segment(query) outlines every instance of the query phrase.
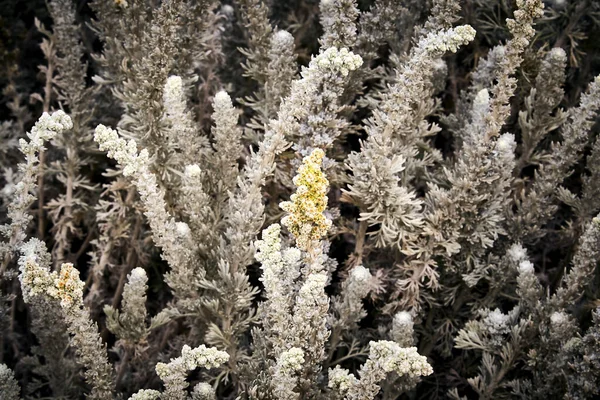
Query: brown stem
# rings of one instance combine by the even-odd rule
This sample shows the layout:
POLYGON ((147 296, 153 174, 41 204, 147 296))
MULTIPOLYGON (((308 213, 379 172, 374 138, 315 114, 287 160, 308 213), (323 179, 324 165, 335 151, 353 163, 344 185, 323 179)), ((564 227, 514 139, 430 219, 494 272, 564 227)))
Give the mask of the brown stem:
POLYGON ((126 369, 126 365, 127 365, 130 358, 130 352, 129 348, 125 348, 125 351, 124 356, 119 365, 118 371, 115 382, 115 388, 117 388, 118 390, 121 381, 126 369))
POLYGON ((368 226, 368 222, 365 220, 360 221, 356 237, 355 249, 354 253, 356 258, 355 265, 362 265, 362 259, 364 252, 364 247, 366 238, 366 234, 368 226))
MULTIPOLYGON (((127 275, 134 267, 137 262, 137 255, 135 250, 136 246, 134 244, 138 237, 141 229, 142 219, 138 216, 135 224, 134 231, 131 238, 131 244, 128 251, 125 263, 122 268, 117 288, 112 300, 111 304, 113 308, 117 308, 120 303, 125 282, 127 275)), ((106 341, 108 334, 108 330, 106 326, 102 329, 101 337, 106 341)))
POLYGON ((75 261, 79 259, 84 253, 85 251, 88 247, 90 243, 94 233, 94 230, 90 230, 83 243, 77 252, 74 258, 75 261))
MULTIPOLYGON (((71 166, 69 166, 69 170, 67 175, 66 188, 66 192, 64 212, 61 219, 64 221, 60 226, 60 231, 58 234, 58 246, 56 250, 56 256, 55 265, 59 265, 63 263, 65 259, 65 254, 67 251, 67 247, 63 244, 69 243, 68 232, 68 228, 69 222, 72 218, 72 209, 73 187, 73 176, 74 172, 71 166)), ((67 154, 72 153, 68 151, 67 154)))
MULTIPOLYGON (((44 175, 45 153, 42 149, 39 154, 38 187, 38 238, 43 242, 46 228, 44 214, 44 191, 43 193, 44 175)), ((52 81, 54 70, 54 65, 52 57, 48 57, 48 64, 46 72, 46 78, 44 92, 43 112, 49 112, 52 94, 52 81)))
POLYGON ((113 298, 112 303, 113 308, 117 308, 120 302, 127 274, 133 269, 137 260, 137 255, 135 249, 134 243, 139 235, 141 228, 142 219, 138 216, 135 224, 134 231, 132 235, 132 245, 131 245, 127 255, 125 265, 122 270, 117 289, 113 298))

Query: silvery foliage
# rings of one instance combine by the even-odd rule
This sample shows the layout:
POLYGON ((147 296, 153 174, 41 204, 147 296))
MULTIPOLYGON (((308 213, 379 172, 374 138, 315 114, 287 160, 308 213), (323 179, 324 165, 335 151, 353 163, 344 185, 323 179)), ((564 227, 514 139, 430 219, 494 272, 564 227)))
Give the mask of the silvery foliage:
POLYGON ((600 110, 600 76, 592 76, 593 66, 576 70, 587 56, 577 46, 599 51, 590 41, 600 10, 594 2, 476 0, 464 11, 457 0, 376 0, 359 5, 355 0, 280 3, 257 0, 230 2, 175 0, 155 2, 136 0, 92 1, 93 18, 66 0, 50 0, 51 29, 35 22, 43 37, 42 87, 25 94, 12 80, 3 92, 11 119, 0 124, 0 236, 0 398, 216 400, 221 399, 311 399, 480 398, 585 399, 600 395, 600 316, 597 266, 600 258, 600 138, 596 124, 600 110))

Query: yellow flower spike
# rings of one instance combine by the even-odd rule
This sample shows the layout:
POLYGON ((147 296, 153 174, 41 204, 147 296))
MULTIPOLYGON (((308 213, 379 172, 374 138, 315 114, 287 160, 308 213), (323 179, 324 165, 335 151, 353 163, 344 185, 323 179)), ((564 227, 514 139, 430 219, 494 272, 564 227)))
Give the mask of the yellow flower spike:
POLYGON ((329 189, 329 183, 320 167, 325 155, 322 149, 315 149, 309 156, 304 158, 303 163, 298 170, 298 174, 292 179, 297 188, 296 193, 291 196, 291 201, 281 203, 280 207, 289 214, 282 219, 282 223, 295 236, 298 247, 304 250, 308 248, 311 241, 319 240, 324 237, 331 225, 331 221, 326 218, 323 213, 327 205, 327 193, 329 189))

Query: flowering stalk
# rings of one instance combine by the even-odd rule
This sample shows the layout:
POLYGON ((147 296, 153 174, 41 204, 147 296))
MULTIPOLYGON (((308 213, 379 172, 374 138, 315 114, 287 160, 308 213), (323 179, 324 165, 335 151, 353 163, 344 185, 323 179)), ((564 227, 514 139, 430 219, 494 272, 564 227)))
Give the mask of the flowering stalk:
POLYGON ((19 164, 19 169, 23 175, 20 182, 16 186, 12 201, 8 207, 8 216, 11 221, 9 225, 2 226, 0 231, 9 241, 8 253, 2 255, 2 265, 0 269, 1 276, 11 260, 10 252, 15 251, 25 240, 27 227, 32 218, 27 211, 35 199, 31 192, 37 188, 36 182, 38 173, 39 161, 38 156, 44 149, 44 142, 51 140, 57 135, 72 128, 72 122, 69 116, 60 110, 51 114, 44 113, 27 135, 30 140, 20 139, 20 148, 26 159, 25 163, 19 164))
POLYGON ((20 260, 20 278, 25 301, 29 303, 34 303, 36 297, 40 296, 56 300, 60 305, 67 329, 71 337, 71 344, 76 350, 77 360, 85 369, 84 376, 92 388, 87 398, 98 400, 108 400, 113 398, 114 385, 112 368, 108 361, 106 349, 98 333, 96 324, 91 320, 89 310, 83 306, 83 288, 84 284, 79 278, 79 271, 74 268, 72 264, 63 264, 59 273, 49 271, 49 255, 39 254, 39 248, 34 241, 24 248, 23 255, 20 260))
POLYGON ((183 299, 194 295, 194 282, 201 278, 204 273, 202 269, 192 267, 193 247, 190 240, 189 227, 184 222, 178 222, 168 213, 163 191, 158 185, 156 177, 150 170, 150 161, 148 152, 145 148, 138 153, 136 143, 133 139, 128 142, 118 136, 117 132, 100 124, 95 131, 94 140, 99 144, 100 150, 107 151, 108 156, 115 159, 123 168, 123 175, 132 176, 146 210, 145 214, 149 221, 156 245, 163 249, 163 256, 172 269, 165 278, 175 292, 176 297, 183 299))

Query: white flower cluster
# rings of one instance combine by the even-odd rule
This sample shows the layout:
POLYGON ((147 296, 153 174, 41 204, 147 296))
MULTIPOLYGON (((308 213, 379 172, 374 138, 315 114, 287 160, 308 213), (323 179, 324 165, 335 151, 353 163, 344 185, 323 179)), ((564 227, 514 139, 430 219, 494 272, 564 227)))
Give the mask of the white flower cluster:
POLYGON ((220 351, 215 348, 208 348, 204 345, 200 345, 199 347, 192 349, 189 345, 184 345, 182 349, 182 356, 172 359, 170 363, 158 363, 156 366, 157 375, 164 381, 168 378, 170 374, 175 373, 182 369, 186 371, 191 371, 197 368, 215 368, 228 361, 229 356, 226 352, 220 351))
POLYGON ((0 364, 0 397, 4 400, 19 400, 20 389, 16 380, 13 375, 13 371, 4 364, 0 364))
POLYGON ((193 165, 188 165, 185 167, 184 174, 187 178, 196 178, 200 176, 202 172, 200 168, 197 164, 191 164, 193 165))
POLYGON ((528 260, 524 260, 519 263, 518 268, 518 272, 523 275, 528 274, 533 274, 535 269, 533 263, 532 263, 528 260))
POLYGON ((146 273, 144 269, 140 267, 137 267, 132 270, 129 276, 128 283, 131 285, 138 286, 142 286, 146 284, 148 279, 146 273))
POLYGON ((514 154, 516 146, 515 138, 513 134, 506 133, 501 135, 498 139, 495 144, 495 148, 497 152, 497 156, 502 160, 503 159, 507 160, 507 162, 514 158, 514 154))
POLYGON ((72 128, 73 126, 71 118, 62 110, 58 110, 51 115, 46 112, 45 111, 27 135, 31 141, 28 142, 22 138, 19 142, 20 146, 23 153, 28 154, 33 151, 40 151, 43 147, 44 142, 47 141, 52 140, 56 135, 72 128))
POLYGON ((404 380, 404 384, 411 386, 415 384, 421 376, 427 376, 433 373, 433 369, 427 361, 426 357, 420 355, 415 347, 404 348, 395 342, 383 340, 381 341, 370 341, 370 348, 369 357, 359 371, 360 379, 356 378, 346 370, 337 367, 329 370, 329 387, 337 388, 342 398, 349 400, 373 400, 380 391, 380 384, 392 371, 404 380))
POLYGON ((527 255, 527 253, 524 247, 519 243, 516 243, 512 245, 511 246, 507 252, 507 254, 511 260, 515 263, 518 263, 526 259, 527 255))
POLYGON ((118 132, 101 124, 95 129, 94 139, 99 145, 99 149, 107 152, 108 157, 115 159, 119 164, 123 166, 123 175, 128 176, 135 174, 148 164, 149 160, 148 150, 144 149, 138 154, 137 145, 134 139, 127 141, 119 137, 118 132))
POLYGON ((370 354, 369 358, 376 360, 381 368, 386 372, 395 372, 401 376, 417 377, 418 376, 427 376, 433 373, 433 369, 427 361, 426 357, 419 354, 416 347, 403 348, 395 342, 385 341, 370 342, 370 354))
POLYGON ((491 335, 499 335, 507 333, 510 331, 509 320, 510 320, 510 316, 502 313, 497 307, 494 311, 488 311, 486 316, 482 320, 483 324, 491 335))
POLYGON ((192 113, 188 109, 186 99, 186 95, 182 78, 178 76, 169 76, 166 81, 163 92, 163 104, 165 111, 164 119, 167 125, 166 130, 170 140, 180 148, 183 159, 182 162, 186 164, 191 162, 203 154, 208 145, 208 141, 206 137, 200 135, 196 127, 192 113))
POLYGON ((166 81, 163 94, 163 103, 167 112, 173 116, 178 116, 184 113, 186 108, 185 103, 185 96, 183 88, 183 82, 181 77, 174 75, 176 76, 169 76, 166 81))
POLYGON ((344 76, 348 76, 349 72, 358 69, 362 64, 362 58, 359 56, 351 52, 346 48, 338 49, 334 47, 330 47, 315 58, 311 64, 317 65, 320 69, 338 71, 344 76))
MULTIPOLYGON (((441 33, 434 32, 430 33, 426 37, 420 40, 426 45, 424 47, 427 51, 432 53, 436 52, 440 52, 444 53, 449 51, 455 53, 460 46, 470 43, 475 37, 476 31, 469 25, 462 25, 447 30, 441 33)), ((419 47, 421 47, 421 43, 419 43, 419 47)))
MULTIPOLYGON (((294 247, 281 251, 280 228, 279 224, 273 224, 263 231, 262 239, 255 243, 257 250, 255 257, 257 261, 261 262, 262 275, 260 279, 263 283, 267 300, 263 305, 265 316, 269 321, 271 333, 279 337, 284 336, 289 327, 293 302, 293 293, 296 279, 301 275, 299 270, 301 258, 301 251, 294 247)), ((279 340, 274 345, 276 350, 281 351, 286 344, 279 340)))
POLYGON ((205 382, 201 382, 196 385, 193 390, 191 394, 192 400, 213 400, 216 398, 215 391, 211 385, 205 382))
POLYGON ((412 315, 406 311, 402 311, 395 314, 392 324, 392 336, 393 340, 401 346, 405 347, 413 345, 414 340, 413 336, 414 332, 413 330, 414 324, 412 315))
POLYGON ((329 369, 328 379, 329 377, 328 387, 336 389, 337 393, 342 396, 344 396, 358 383, 358 379, 352 374, 348 370, 344 369, 338 365, 333 369, 329 369))
POLYGON ((205 368, 209 369, 218 367, 229 360, 229 356, 226 352, 220 351, 215 348, 208 348, 203 345, 193 349, 189 345, 184 345, 182 349, 182 355, 174 359, 169 363, 158 363, 156 366, 156 373, 163 382, 165 386, 165 390, 161 398, 164 400, 183 400, 187 398, 185 390, 189 385, 186 381, 187 373, 197 368, 205 368))
POLYGON ((301 370, 305 361, 304 356, 304 352, 298 348, 294 347, 280 355, 274 368, 273 379, 273 392, 278 399, 283 400, 290 400, 298 398, 298 394, 294 392, 297 382, 297 378, 296 374, 301 370))
POLYGON ((286 49, 293 48, 294 42, 294 37, 288 32, 284 30, 279 30, 272 36, 272 46, 279 48, 280 52, 286 49))
POLYGON ((47 254, 45 244, 37 239, 33 238, 21 246, 22 257, 19 258, 19 263, 21 288, 24 300, 27 304, 35 297, 41 295, 46 294, 49 288, 54 284, 49 269, 49 260, 39 259, 43 254, 47 254))
POLYGON ((372 275, 368 269, 361 265, 357 265, 351 272, 351 277, 353 281, 358 286, 365 291, 368 292, 365 287, 371 278, 372 280, 372 275))
POLYGON ((550 318, 552 325, 557 326, 562 325, 568 322, 569 321, 569 317, 566 313, 561 311, 558 311, 551 314, 550 318))
POLYGON ((142 389, 130 397, 129 400, 156 400, 160 398, 160 392, 156 390, 148 389, 142 389))

